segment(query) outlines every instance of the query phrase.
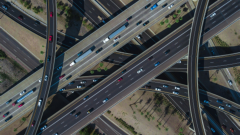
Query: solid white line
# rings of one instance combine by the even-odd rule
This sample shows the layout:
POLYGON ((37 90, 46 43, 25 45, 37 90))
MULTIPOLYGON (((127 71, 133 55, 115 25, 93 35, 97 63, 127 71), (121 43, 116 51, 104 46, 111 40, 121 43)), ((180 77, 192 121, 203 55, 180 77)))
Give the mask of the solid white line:
POLYGON ((6 43, 4 40, 2 41, 5 43, 6 43))

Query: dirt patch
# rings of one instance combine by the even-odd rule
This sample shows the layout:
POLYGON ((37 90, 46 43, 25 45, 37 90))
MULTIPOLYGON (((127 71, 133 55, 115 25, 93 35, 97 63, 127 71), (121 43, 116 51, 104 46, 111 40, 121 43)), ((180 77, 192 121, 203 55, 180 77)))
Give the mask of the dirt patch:
POLYGON ((118 121, 117 122, 116 118, 121 119, 134 128, 134 131, 138 133, 136 134, 149 135, 176 135, 179 133, 179 129, 182 128, 184 134, 188 134, 192 131, 190 131, 186 120, 181 120, 178 115, 174 114, 173 113, 170 108, 162 104, 159 106, 156 105, 154 99, 154 93, 150 92, 137 91, 132 95, 128 97, 120 103, 110 109, 110 113, 106 112, 104 115, 110 119, 116 124, 120 127, 122 128, 130 134, 135 134, 131 132, 124 126, 118 121))
POLYGON ((4 59, 0 59, 0 94, 4 92, 6 90, 16 82, 21 79, 21 78, 27 74, 27 71, 23 68, 15 61, 12 59, 8 57, 4 59))

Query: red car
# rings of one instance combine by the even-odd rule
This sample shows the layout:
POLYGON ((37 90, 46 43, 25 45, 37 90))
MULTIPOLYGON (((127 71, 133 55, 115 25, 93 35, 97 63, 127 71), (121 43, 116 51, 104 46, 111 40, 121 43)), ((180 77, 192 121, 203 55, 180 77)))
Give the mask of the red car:
POLYGON ((118 82, 122 81, 122 77, 118 79, 118 82))
POLYGON ((66 75, 64 73, 63 75, 58 78, 61 79, 66 75))
POLYGON ((50 12, 50 17, 53 17, 53 12, 50 12))
POLYGON ((23 16, 21 15, 17 17, 19 18, 17 19, 23 20, 23 16))
POLYGON ((35 120, 33 121, 31 126, 33 127, 35 124, 35 120))
POLYGON ((49 38, 49 42, 52 42, 52 35, 50 35, 49 38))
POLYGON ((18 108, 22 107, 24 104, 25 103, 23 103, 19 105, 18 108))
POLYGON ((225 129, 226 129, 226 125, 222 125, 222 128, 225 129))
POLYGON ((232 128, 229 129, 231 130, 229 131, 234 132, 234 129, 232 128))

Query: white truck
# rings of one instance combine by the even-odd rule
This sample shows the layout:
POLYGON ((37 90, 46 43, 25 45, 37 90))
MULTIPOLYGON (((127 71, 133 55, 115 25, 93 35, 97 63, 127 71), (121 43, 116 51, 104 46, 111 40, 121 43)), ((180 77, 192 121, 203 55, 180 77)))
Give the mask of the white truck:
POLYGON ((82 55, 76 59, 71 63, 70 62, 70 66, 76 65, 74 64, 78 62, 81 60, 91 53, 92 51, 92 49, 90 49, 82 55))
POLYGON ((124 25, 121 27, 110 35, 109 34, 108 38, 104 39, 103 42, 104 43, 105 43, 117 35, 121 32, 126 29, 126 26, 124 25))

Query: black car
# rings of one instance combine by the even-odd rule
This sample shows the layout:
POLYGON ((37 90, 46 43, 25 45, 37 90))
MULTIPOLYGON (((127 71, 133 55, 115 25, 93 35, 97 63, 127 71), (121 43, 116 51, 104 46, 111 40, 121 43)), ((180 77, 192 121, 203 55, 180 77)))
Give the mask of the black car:
POLYGON ((145 9, 149 8, 151 5, 151 3, 149 3, 149 4, 145 6, 145 9))
POLYGON ((165 51, 165 54, 168 54, 170 52, 170 48, 169 50, 165 51))
POLYGON ((142 23, 142 21, 140 21, 135 25, 138 25, 142 23))
POLYGON ((13 116, 12 115, 6 119, 5 118, 5 122, 9 121, 13 116))
POLYGON ((76 111, 77 110, 73 110, 70 114, 71 115, 73 115, 76 111))
POLYGON ((10 100, 6 102, 6 105, 10 103, 12 100, 11 98, 10 100))
POLYGON ((115 42, 117 43, 113 44, 113 48, 114 47, 119 44, 119 42, 115 42))
POLYGON ((102 47, 95 52, 98 53, 103 49, 103 48, 102 47))
POLYGON ((40 22, 39 21, 35 21, 36 26, 37 25, 40 25, 40 22))
POLYGON ((126 69, 125 69, 121 72, 124 73, 126 72, 126 69))
POLYGON ((75 116, 76 117, 78 117, 81 113, 82 112, 78 112, 75 116))
POLYGON ((48 56, 47 61, 50 61, 51 57, 52 56, 48 56))
POLYGON ((168 4, 167 3, 163 5, 162 8, 166 7, 168 4))
POLYGON ((133 17, 131 16, 127 19, 125 20, 128 21, 133 17))
POLYGON ((146 89, 150 89, 152 87, 150 85, 146 85, 145 87, 146 89))
POLYGON ((150 21, 146 21, 143 25, 144 26, 146 26, 149 22, 150 21))
POLYGON ((91 108, 91 109, 87 111, 87 114, 90 114, 94 109, 95 108, 91 108))
POLYGON ((66 80, 70 79, 72 76, 73 75, 71 75, 67 77, 66 80))
POLYGON ((71 85, 75 83, 74 81, 73 81, 68 84, 71 85))
POLYGON ((229 112, 233 114, 235 114, 235 111, 230 109, 229 112))

